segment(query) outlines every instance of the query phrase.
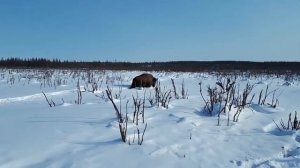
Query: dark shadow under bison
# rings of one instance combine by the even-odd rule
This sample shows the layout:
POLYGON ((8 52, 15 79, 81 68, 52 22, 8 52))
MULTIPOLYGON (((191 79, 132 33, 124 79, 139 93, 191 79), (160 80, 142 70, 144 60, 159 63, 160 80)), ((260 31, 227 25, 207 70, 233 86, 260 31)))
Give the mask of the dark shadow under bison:
POLYGON ((139 75, 134 78, 130 87, 131 90, 131 88, 142 87, 155 87, 157 80, 157 78, 153 77, 153 75, 146 73, 139 75))

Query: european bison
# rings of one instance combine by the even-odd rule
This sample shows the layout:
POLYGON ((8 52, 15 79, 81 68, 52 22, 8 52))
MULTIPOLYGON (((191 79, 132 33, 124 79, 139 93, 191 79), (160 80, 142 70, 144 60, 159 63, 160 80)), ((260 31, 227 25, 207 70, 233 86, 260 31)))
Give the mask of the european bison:
POLYGON ((156 81, 157 83, 157 78, 153 77, 151 74, 145 73, 143 74, 142 74, 138 76, 137 76, 134 78, 130 87, 131 90, 131 88, 140 87, 155 87, 156 81))

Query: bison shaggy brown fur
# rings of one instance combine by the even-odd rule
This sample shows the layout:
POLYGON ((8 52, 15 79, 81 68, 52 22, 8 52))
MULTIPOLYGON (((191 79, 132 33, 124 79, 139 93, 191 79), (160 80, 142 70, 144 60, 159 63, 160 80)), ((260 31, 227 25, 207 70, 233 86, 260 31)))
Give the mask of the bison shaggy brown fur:
POLYGON ((143 73, 145 74, 142 74, 138 76, 137 76, 134 78, 130 87, 131 90, 131 88, 140 87, 155 87, 156 81, 157 83, 157 78, 153 77, 153 75, 147 73, 143 73))

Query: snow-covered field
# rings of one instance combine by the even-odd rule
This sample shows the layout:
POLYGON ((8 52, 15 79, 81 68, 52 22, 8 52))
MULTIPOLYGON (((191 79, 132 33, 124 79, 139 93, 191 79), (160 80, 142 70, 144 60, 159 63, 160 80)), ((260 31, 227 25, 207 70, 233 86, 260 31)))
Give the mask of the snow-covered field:
POLYGON ((173 93, 168 108, 150 104, 149 99, 155 95, 155 88, 129 89, 132 78, 144 72, 108 71, 93 71, 90 76, 84 71, 76 71, 55 70, 51 71, 25 70, 8 70, 2 69, 0 73, 0 168, 17 168, 21 167, 36 168, 66 168, 70 167, 81 168, 106 167, 113 168, 126 167, 131 168, 162 167, 166 168, 183 167, 187 168, 246 167, 300 167, 300 131, 280 131, 276 126, 273 120, 281 127, 280 120, 287 124, 289 113, 300 112, 300 79, 286 79, 273 76, 238 76, 236 82, 237 90, 242 91, 247 83, 255 85, 250 95, 256 94, 253 101, 242 110, 238 122, 231 121, 236 111, 235 106, 229 113, 230 121, 227 127, 227 114, 221 113, 221 125, 217 127, 218 115, 209 116, 204 109, 205 104, 199 90, 199 82, 202 82, 203 95, 207 100, 207 86, 215 86, 220 76, 204 73, 151 72, 155 77, 159 78, 161 88, 173 90, 171 79, 174 79, 178 94, 181 95, 182 81, 188 94, 188 99, 175 99, 173 93), (119 109, 121 104, 122 114, 128 113, 128 125, 127 138, 131 144, 122 142, 117 118, 112 104, 107 97, 106 92, 107 86, 112 89, 114 100, 119 109), (141 98, 145 97, 144 124, 139 114, 138 126, 132 122, 134 108, 132 96, 141 98), (261 90, 266 88, 268 84, 270 92, 276 90, 275 98, 279 99, 279 106, 273 108, 268 105, 272 100, 272 93, 267 97, 265 105, 258 104, 258 98, 261 90), (137 127, 142 133, 147 122, 147 127, 142 145, 138 145, 137 127), (78 104, 78 80, 82 96, 82 102, 78 104), (42 92, 46 94, 47 98, 55 103, 54 107, 49 106, 42 92), (92 93, 92 83, 87 83, 89 79, 97 84, 97 89, 92 93))

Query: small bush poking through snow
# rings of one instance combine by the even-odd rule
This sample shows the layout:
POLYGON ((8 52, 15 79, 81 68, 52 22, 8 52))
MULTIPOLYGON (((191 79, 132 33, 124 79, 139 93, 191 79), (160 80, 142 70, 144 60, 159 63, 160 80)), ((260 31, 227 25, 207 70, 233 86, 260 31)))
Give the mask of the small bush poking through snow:
POLYGON ((294 118, 292 121, 292 113, 289 114, 289 118, 288 119, 287 124, 284 123, 282 119, 281 118, 280 125, 280 126, 273 120, 273 121, 276 125, 277 127, 280 131, 285 130, 285 131, 292 130, 300 130, 300 122, 297 117, 297 113, 295 110, 294 118), (279 127, 281 126, 281 128, 279 127))
MULTIPOLYGON (((126 106, 126 114, 124 117, 122 114, 121 100, 120 103, 120 107, 119 107, 115 104, 113 95, 112 90, 111 88, 107 87, 106 93, 108 98, 111 102, 115 110, 116 115, 118 120, 119 129, 122 141, 129 144, 129 145, 135 143, 135 130, 134 133, 133 138, 132 138, 127 135, 128 129, 128 105, 129 101, 127 101, 126 106)), ((138 128, 139 119, 140 114, 142 117, 142 122, 144 125, 145 121, 144 117, 145 101, 145 91, 144 93, 144 98, 142 99, 133 96, 133 99, 134 109, 132 121, 136 125, 137 135, 137 143, 138 145, 142 145, 144 138, 145 132, 147 128, 147 122, 145 125, 142 134, 139 127, 138 128)))
POLYGON ((236 109, 236 113, 235 113, 233 118, 233 122, 238 122, 238 119, 242 110, 253 101, 254 95, 254 93, 251 98, 249 97, 254 87, 255 86, 248 83, 247 83, 245 88, 242 92, 241 95, 238 91, 236 85, 236 81, 232 79, 228 78, 226 79, 220 79, 216 84, 214 87, 208 86, 207 89, 208 98, 206 100, 203 94, 202 88, 202 84, 201 82, 199 83, 200 89, 200 94, 205 104, 204 108, 204 112, 208 112, 211 116, 215 114, 219 115, 218 116, 218 124, 217 124, 219 127, 220 123, 221 113, 227 114, 227 125, 229 125, 230 118, 230 114, 229 114, 232 109, 233 105, 234 105, 236 109))

